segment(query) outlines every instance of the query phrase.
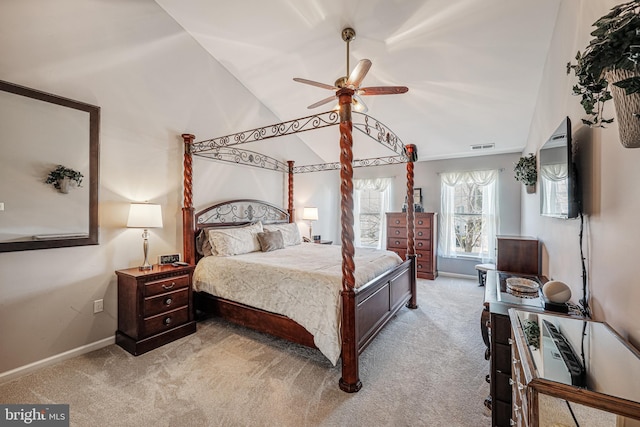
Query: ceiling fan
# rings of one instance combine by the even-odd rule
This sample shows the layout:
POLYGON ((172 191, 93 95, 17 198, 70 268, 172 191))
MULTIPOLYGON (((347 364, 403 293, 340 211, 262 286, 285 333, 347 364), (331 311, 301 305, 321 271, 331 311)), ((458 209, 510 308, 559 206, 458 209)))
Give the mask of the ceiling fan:
MULTIPOLYGON (((368 109, 360 97, 363 96, 376 95, 399 94, 406 93, 409 89, 404 86, 389 86, 367 87, 360 88, 360 85, 370 68, 372 64, 369 59, 364 59, 360 60, 354 69, 349 74, 349 43, 355 39, 356 34, 354 29, 350 28, 346 28, 342 30, 342 38, 346 43, 347 48, 346 63, 347 75, 337 79, 333 85, 326 84, 302 78, 293 78, 294 81, 326 89, 336 91, 346 87, 350 88, 354 90, 353 101, 353 110, 365 113, 368 109)), ((333 101, 337 98, 337 94, 324 99, 308 106, 307 109, 312 109, 333 101)))

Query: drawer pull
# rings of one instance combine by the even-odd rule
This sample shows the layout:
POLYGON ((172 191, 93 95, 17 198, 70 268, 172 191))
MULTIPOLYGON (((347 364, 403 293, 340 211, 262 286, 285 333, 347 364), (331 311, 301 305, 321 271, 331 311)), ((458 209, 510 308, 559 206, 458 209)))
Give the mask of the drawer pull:
POLYGON ((163 322, 165 325, 169 325, 172 322, 171 317, 166 317, 163 321, 163 322))
POLYGON ((162 286, 165 290, 169 290, 173 288, 174 288, 175 284, 175 282, 172 282, 171 285, 168 285, 162 284, 162 286))
POLYGON ((171 297, 168 297, 164 300, 164 304, 168 306, 172 304, 172 299, 171 297))

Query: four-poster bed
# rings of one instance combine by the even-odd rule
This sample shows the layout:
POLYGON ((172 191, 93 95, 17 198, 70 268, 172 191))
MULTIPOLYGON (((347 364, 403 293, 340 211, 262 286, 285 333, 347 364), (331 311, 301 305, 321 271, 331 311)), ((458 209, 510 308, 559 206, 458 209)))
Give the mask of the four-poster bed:
MULTIPOLYGON (((229 207, 228 203, 214 205, 194 214, 192 191, 192 155, 274 170, 288 174, 288 204, 286 212, 268 204, 260 203, 230 220, 233 225, 251 222, 259 217, 275 223, 294 223, 293 190, 293 174, 298 173, 340 169, 341 219, 341 287, 340 291, 341 309, 340 321, 342 376, 339 382, 340 388, 347 392, 357 392, 362 386, 359 376, 358 356, 396 312, 405 304, 410 308, 417 308, 413 200, 413 162, 418 159, 415 145, 404 146, 393 132, 370 116, 357 114, 363 121, 353 121, 351 106, 354 90, 342 87, 337 93, 340 107, 339 113, 333 111, 201 142, 194 142, 194 135, 183 134, 184 151, 183 253, 185 261, 194 264, 199 260, 195 242, 201 230, 211 227, 229 226, 229 221, 218 214, 229 207), (353 168, 357 167, 397 163, 407 163, 407 235, 407 260, 364 284, 356 286, 354 254, 353 209, 353 168), (261 154, 236 148, 235 145, 311 130, 339 124, 340 132, 340 163, 295 167, 293 160, 285 163, 261 154), (396 156, 372 159, 354 160, 352 150, 353 144, 352 131, 353 127, 395 152, 396 156)), ((315 347, 314 338, 303 326, 285 316, 196 291, 196 308, 213 313, 236 323, 308 346, 315 347)))

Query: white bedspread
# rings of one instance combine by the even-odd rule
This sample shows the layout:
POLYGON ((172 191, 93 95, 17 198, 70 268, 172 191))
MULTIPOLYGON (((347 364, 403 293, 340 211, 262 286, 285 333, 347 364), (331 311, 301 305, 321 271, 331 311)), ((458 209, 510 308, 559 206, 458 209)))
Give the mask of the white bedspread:
MULTIPOLYGON (((229 257, 209 256, 200 260, 194 272, 194 289, 257 308, 287 316, 306 328, 314 337, 315 346, 335 365, 341 353, 340 325, 341 321, 341 306, 340 293, 342 286, 341 262, 341 246, 303 243, 270 252, 255 252, 229 257)), ((354 255, 356 288, 362 285, 402 262, 401 258, 393 252, 358 247, 354 255)))

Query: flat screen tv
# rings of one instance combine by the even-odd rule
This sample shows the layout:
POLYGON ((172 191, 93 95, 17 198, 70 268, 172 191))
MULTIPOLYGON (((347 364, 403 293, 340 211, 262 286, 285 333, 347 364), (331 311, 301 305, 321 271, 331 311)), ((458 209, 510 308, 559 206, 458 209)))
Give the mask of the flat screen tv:
POLYGON ((574 160, 575 152, 571 132, 571 120, 567 117, 540 149, 539 154, 540 213, 544 216, 567 219, 568 218, 576 218, 580 212, 580 201, 576 167, 574 160))

